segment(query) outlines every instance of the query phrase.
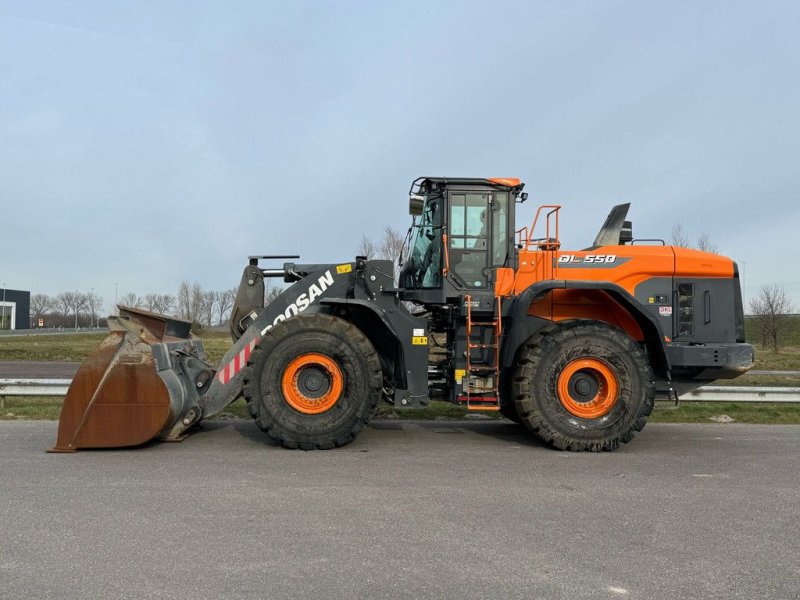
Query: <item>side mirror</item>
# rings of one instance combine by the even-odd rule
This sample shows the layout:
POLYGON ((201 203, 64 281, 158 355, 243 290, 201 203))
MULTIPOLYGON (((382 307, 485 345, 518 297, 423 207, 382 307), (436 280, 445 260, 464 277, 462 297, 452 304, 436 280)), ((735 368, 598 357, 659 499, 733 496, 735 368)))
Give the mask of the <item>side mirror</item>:
POLYGON ((412 194, 409 197, 409 211, 410 215, 415 216, 419 216, 423 214, 424 205, 425 201, 425 197, 420 195, 412 194))

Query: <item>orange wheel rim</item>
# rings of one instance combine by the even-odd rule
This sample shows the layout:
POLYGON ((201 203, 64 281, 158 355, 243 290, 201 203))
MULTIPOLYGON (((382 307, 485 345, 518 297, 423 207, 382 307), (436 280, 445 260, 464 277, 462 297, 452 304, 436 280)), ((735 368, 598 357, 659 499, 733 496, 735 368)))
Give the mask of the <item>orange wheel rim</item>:
POLYGON ((283 373, 281 380, 282 392, 287 403, 296 410, 305 414, 320 414, 330 409, 339 400, 343 387, 343 376, 340 368, 336 362, 328 356, 317 353, 307 353, 296 357, 287 366, 283 373))
POLYGON ((616 376, 611 367, 601 360, 590 358, 580 358, 572 361, 566 365, 558 377, 557 388, 559 400, 566 410, 575 416, 587 419, 595 419, 606 415, 618 401, 619 384, 616 376))

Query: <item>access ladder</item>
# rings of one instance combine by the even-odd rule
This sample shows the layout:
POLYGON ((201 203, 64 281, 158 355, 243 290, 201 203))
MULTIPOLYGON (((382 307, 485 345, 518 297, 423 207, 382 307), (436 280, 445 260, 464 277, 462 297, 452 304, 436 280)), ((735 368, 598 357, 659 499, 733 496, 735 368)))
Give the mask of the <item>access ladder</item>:
POLYGON ((471 296, 466 294, 465 301, 467 309, 466 322, 466 367, 464 376, 465 380, 463 399, 468 410, 487 411, 500 411, 499 381, 500 367, 500 340, 502 333, 502 314, 501 297, 496 295, 494 304, 496 312, 491 320, 473 319, 471 296), (476 349, 493 349, 493 364, 472 364, 472 352, 476 349), (492 328, 492 335, 489 343, 473 343, 472 338, 473 326, 492 328), (492 385, 488 390, 484 388, 478 393, 472 391, 473 377, 480 379, 491 377, 492 385))

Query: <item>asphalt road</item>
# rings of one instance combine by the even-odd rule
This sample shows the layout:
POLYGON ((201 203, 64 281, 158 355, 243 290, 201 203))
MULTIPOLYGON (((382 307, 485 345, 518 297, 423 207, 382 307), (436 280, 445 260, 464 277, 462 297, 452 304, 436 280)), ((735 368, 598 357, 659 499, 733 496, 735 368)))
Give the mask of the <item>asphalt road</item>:
POLYGON ((0 361, 0 378, 46 379, 71 379, 77 371, 81 363, 77 362, 42 362, 20 361, 0 361))
POLYGON ((51 455, 42 451, 55 440, 56 423, 0 421, 0 595, 4 598, 491 598, 800 598, 800 426, 650 424, 633 443, 614 453, 596 455, 563 453, 542 447, 510 422, 375 422, 349 447, 327 452, 290 451, 270 445, 250 421, 215 421, 180 444, 156 444, 140 449, 51 455))

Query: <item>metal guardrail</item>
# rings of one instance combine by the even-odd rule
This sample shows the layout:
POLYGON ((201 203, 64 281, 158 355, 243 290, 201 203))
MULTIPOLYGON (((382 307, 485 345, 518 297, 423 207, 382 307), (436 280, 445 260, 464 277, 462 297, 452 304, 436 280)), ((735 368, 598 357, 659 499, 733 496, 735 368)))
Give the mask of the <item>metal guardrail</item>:
MULTIPOLYGON (((763 402, 786 403, 800 403, 800 387, 762 387, 740 386, 705 386, 680 396, 678 401, 689 402, 763 402)), ((4 407, 5 396, 65 396, 72 379, 0 379, 0 409, 4 407)))
POLYGON ((65 395, 72 381, 71 379, 0 379, 0 396, 61 396, 65 395))
POLYGON ((0 409, 5 409, 5 396, 65 396, 71 383, 72 379, 0 379, 0 409))
POLYGON ((763 402, 786 403, 800 403, 800 387, 765 387, 743 386, 705 386, 680 396, 678 401, 713 402, 763 402))

